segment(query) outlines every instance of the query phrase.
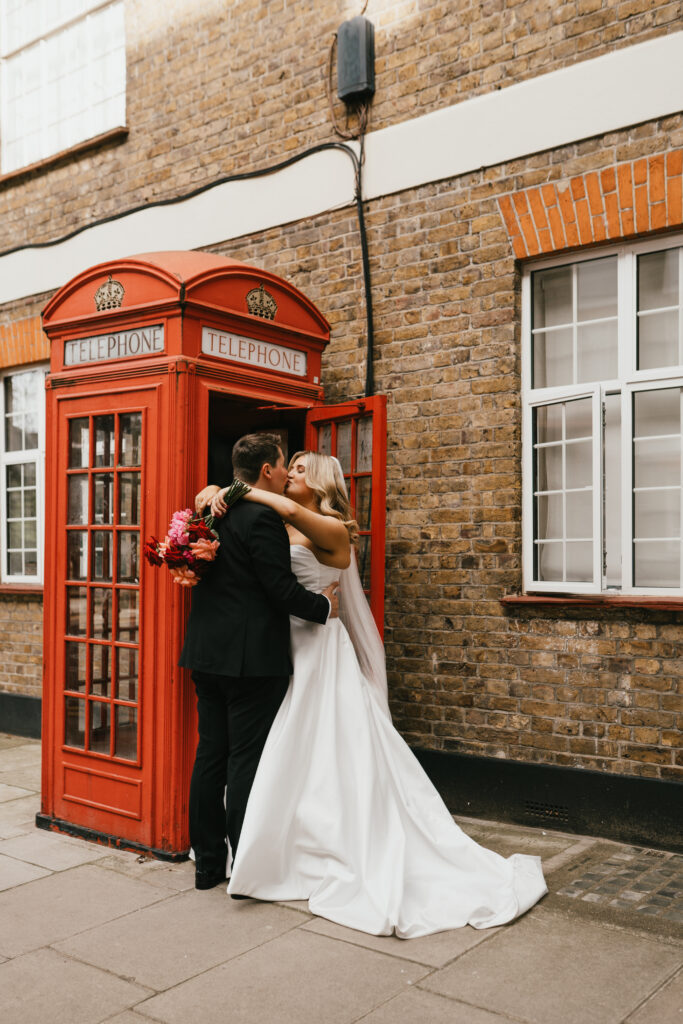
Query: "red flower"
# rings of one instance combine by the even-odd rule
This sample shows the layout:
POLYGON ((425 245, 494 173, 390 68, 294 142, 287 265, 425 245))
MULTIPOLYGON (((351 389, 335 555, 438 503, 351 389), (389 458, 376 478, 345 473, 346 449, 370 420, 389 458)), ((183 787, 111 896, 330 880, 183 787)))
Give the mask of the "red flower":
POLYGON ((167 546, 163 560, 171 568, 180 568, 186 566, 186 558, 183 550, 176 545, 172 543, 167 546))
POLYGON ((215 539, 215 534, 206 524, 203 520, 199 520, 188 523, 187 531, 193 541, 200 539, 212 541, 215 539))
POLYGON ((160 555, 158 551, 158 540, 152 536, 148 542, 143 545, 143 555, 152 566, 160 566, 164 564, 164 560, 160 555))

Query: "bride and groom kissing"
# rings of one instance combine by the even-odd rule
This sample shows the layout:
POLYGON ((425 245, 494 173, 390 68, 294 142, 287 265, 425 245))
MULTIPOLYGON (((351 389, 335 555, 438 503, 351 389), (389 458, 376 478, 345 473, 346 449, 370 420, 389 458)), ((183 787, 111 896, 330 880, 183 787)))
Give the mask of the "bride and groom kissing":
POLYGON ((233 471, 251 490, 227 512, 222 489, 205 487, 195 502, 220 517, 218 557, 211 570, 195 588, 180 665, 191 669, 197 693, 199 743, 190 788, 190 838, 196 861, 195 887, 208 890, 230 878, 228 891, 233 897, 269 900, 307 900, 311 913, 372 934, 410 938, 469 924, 480 929, 504 924, 528 909, 547 892, 539 858, 516 854, 506 859, 476 844, 458 826, 414 756, 392 724, 388 705, 384 651, 358 576, 353 548, 358 535, 339 461, 310 451, 295 454, 287 470, 277 435, 255 434, 243 437, 233 447, 233 471))

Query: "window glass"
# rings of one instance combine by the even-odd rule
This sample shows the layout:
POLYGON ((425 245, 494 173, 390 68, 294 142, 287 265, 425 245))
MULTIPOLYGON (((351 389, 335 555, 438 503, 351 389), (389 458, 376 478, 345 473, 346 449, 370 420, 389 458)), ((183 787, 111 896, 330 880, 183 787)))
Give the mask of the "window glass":
POLYGON ((126 67, 123 0, 117 0, 103 7, 95 0, 0 0, 0 60, 3 82, 0 109, 2 143, 0 169, 4 174, 40 160, 125 123, 125 99, 126 67))
POLYGON ((0 462, 1 500, 4 524, 0 541, 1 564, 0 579, 7 581, 39 581, 42 540, 42 494, 38 494, 42 479, 44 456, 43 419, 45 371, 43 367, 4 374, 0 391, 0 403, 3 428, 0 438, 0 462))

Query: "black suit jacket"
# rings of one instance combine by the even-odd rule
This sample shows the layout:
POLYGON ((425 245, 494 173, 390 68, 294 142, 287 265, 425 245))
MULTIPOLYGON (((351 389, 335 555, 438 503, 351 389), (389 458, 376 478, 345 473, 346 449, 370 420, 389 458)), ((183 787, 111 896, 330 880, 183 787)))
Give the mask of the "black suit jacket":
POLYGON ((291 570, 288 537, 282 521, 272 509, 259 504, 240 501, 217 524, 220 543, 216 560, 209 571, 193 589, 191 610, 179 665, 206 673, 235 677, 268 676, 285 676, 291 673, 289 646, 289 614, 321 624, 327 620, 330 604, 324 596, 310 592, 300 585, 291 570))

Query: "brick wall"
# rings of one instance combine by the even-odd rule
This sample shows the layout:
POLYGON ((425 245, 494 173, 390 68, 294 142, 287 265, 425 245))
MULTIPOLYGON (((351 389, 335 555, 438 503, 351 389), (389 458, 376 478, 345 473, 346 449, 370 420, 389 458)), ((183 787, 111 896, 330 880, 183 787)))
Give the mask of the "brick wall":
POLYGON ((42 597, 38 595, 18 595, 0 594, 0 691, 40 697, 42 688, 42 597))

